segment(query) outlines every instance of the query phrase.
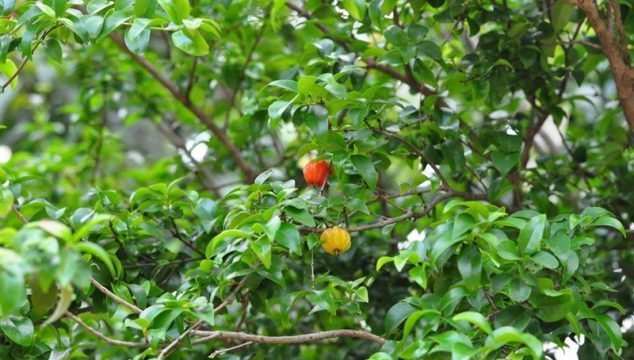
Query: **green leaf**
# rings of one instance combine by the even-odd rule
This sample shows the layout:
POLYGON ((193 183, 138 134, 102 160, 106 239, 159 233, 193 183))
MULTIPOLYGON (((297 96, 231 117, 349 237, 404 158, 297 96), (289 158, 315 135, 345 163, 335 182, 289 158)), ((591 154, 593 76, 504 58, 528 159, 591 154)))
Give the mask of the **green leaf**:
POLYGON ((386 264, 394 261, 394 259, 393 257, 383 256, 379 258, 376 265, 376 271, 378 271, 386 264))
POLYGON ((440 318, 441 314, 439 311, 431 309, 426 309, 422 310, 419 310, 412 313, 408 316, 404 326, 403 333, 403 338, 405 338, 409 335, 411 331, 418 322, 421 317, 425 317, 429 322, 430 318, 440 318))
POLYGON ((270 240, 266 237, 262 237, 254 241, 250 241, 250 248, 253 250, 257 257, 267 269, 271 266, 272 249, 272 245, 270 240))
POLYGON ((159 5, 161 6, 168 15, 170 19, 173 23, 178 25, 182 24, 183 20, 188 18, 191 10, 191 8, 188 0, 158 0, 159 5))
POLYGON ((558 233, 545 240, 546 245, 561 261, 566 261, 571 248, 571 243, 570 239, 566 234, 562 232, 558 232, 558 233))
POLYGON ((284 210, 288 216, 304 225, 311 227, 317 226, 314 218, 310 214, 307 209, 298 209, 291 206, 287 206, 284 210))
POLYGON ((590 225, 592 227, 598 227, 600 226, 611 227, 619 231, 624 237, 626 236, 625 229, 621 222, 609 215, 605 215, 595 219, 590 225))
POLYGON ((519 163, 519 154, 515 153, 507 154, 495 151, 491 153, 492 162, 496 169, 500 172, 501 176, 505 176, 511 169, 519 163))
POLYGON ((276 87, 296 93, 298 90, 298 85, 297 81, 291 80, 276 80, 271 82, 266 86, 271 86, 276 87))
POLYGON ((0 73, 4 74, 7 79, 7 80, 13 77, 14 77, 10 85, 11 87, 14 91, 18 84, 17 67, 13 61, 9 59, 5 59, 4 62, 0 63, 0 73))
POLYGON ((151 18, 154 13, 156 9, 158 4, 157 0, 134 0, 134 14, 136 18, 151 18))
POLYGON ((364 0, 343 0, 342 3, 344 7, 352 17, 359 21, 363 21, 365 14, 366 8, 364 0))
POLYGON ((547 224, 546 215, 542 214, 529 220, 529 221, 521 230, 518 239, 518 250, 520 254, 531 254, 539 249, 547 224))
POLYGON ((61 318, 69 308, 73 298, 74 294, 72 286, 62 287, 59 294, 59 299, 57 303, 56 308, 46 321, 43 322, 41 326, 45 327, 55 322, 61 318))
POLYGON ((451 320, 458 321, 465 321, 477 326, 487 334, 492 334, 492 329, 486 317, 481 314, 477 312, 467 311, 468 312, 463 312, 456 315, 451 320))
POLYGON ((409 40, 407 35, 399 26, 392 25, 385 30, 384 33, 386 40, 397 48, 405 48, 409 46, 409 40))
POLYGON ((371 160, 367 157, 363 155, 356 154, 351 156, 351 160, 354 167, 360 174, 371 190, 375 190, 378 179, 378 173, 375 168, 371 160))
POLYGON ((14 197, 12 192, 9 189, 3 188, 1 189, 0 190, 0 217, 5 217, 11 212, 14 201, 14 197))
POLYGON ((45 45, 45 50, 50 59, 51 59, 56 62, 61 64, 63 56, 63 52, 59 41, 55 39, 51 39, 47 40, 45 45))
POLYGON ((388 354, 383 352, 374 353, 374 354, 367 359, 369 360, 393 360, 392 356, 391 356, 388 354))
POLYGON ((406 319, 416 310, 413 306, 406 302, 399 302, 392 306, 388 311, 385 318, 384 323, 385 332, 389 334, 396 330, 401 323, 406 319))
POLYGON ((72 234, 70 229, 65 225, 59 222, 48 220, 41 220, 36 222, 32 222, 27 225, 30 227, 37 227, 43 230, 49 234, 57 238, 68 242, 72 242, 72 234))
POLYGON ((505 326, 494 331, 486 340, 486 345, 494 348, 498 348, 506 345, 510 343, 514 343, 518 342, 527 346, 534 360, 535 359, 542 359, 542 343, 535 336, 525 333, 523 333, 513 327, 505 326))
MULTIPOLYGON (((104 263, 104 264, 114 279, 120 277, 113 263, 112 259, 106 251, 100 246, 94 243, 85 241, 87 242, 81 242, 74 245, 75 248, 82 252, 90 254, 94 256, 104 263)), ((114 257, 115 261, 120 261, 114 257)))
POLYGON ((17 274, 4 270, 0 269, 0 294, 3 294, 0 297, 0 317, 6 317, 14 313, 25 300, 25 289, 23 277, 22 275, 17 274))
POLYGON ((204 37, 197 31, 194 32, 188 31, 187 34, 183 31, 177 31, 172 34, 172 40, 175 46, 179 49, 190 55, 197 56, 203 56, 209 54, 209 46, 206 41, 204 37))
POLYGON ((452 234, 452 238, 456 239, 460 237, 468 231, 477 225, 476 221, 470 214, 466 213, 461 213, 456 216, 454 220, 454 224, 452 234))
POLYGON ((538 253, 534 254, 531 258, 534 262, 546 268, 551 269, 555 269, 558 267, 559 263, 555 257, 549 253, 545 251, 539 251, 538 253))
POLYGON ((142 18, 136 18, 131 26, 125 34, 124 38, 126 46, 134 53, 143 54, 147 48, 149 42, 150 36, 150 19, 142 18))
POLYGON ((513 261, 521 259, 518 254, 516 244, 512 241, 508 240, 504 240, 499 243, 496 250, 498 255, 502 258, 506 260, 513 261))
POLYGON ((57 287, 53 284, 41 284, 39 272, 31 275, 29 282, 31 291, 30 300, 34 315, 39 316, 46 314, 55 303, 57 292, 57 287))
POLYGON ((442 51, 438 45, 431 41, 425 40, 418 45, 417 48, 420 53, 436 61, 442 61, 442 51))
POLYGON ((481 254, 476 245, 470 245, 462 251, 458 260, 458 268, 465 285, 468 289, 475 290, 479 288, 481 283, 481 275, 482 267, 481 254))
POLYGON ((275 242, 280 244, 287 248, 291 254, 302 255, 301 237, 299 232, 295 226, 289 223, 282 223, 279 228, 275 236, 275 242))
POLYGON ((100 16, 93 15, 91 16, 85 16, 82 18, 85 29, 90 39, 97 39, 101 33, 104 22, 104 18, 100 16))
POLYGON ((204 222, 209 222, 215 219, 216 214, 217 210, 217 204, 213 200, 206 198, 200 198, 197 202, 195 207, 193 211, 200 220, 204 222))
POLYGON ((560 0, 556 2, 552 9, 552 24, 555 34, 559 33, 565 26, 570 20, 575 10, 575 5, 560 0))
POLYGON ((292 103, 294 99, 290 101, 285 101, 279 100, 272 103, 268 108, 268 114, 270 118, 274 120, 280 118, 286 110, 292 103))
POLYGON ((355 296, 357 297, 358 301, 367 303, 369 302, 369 298, 368 291, 366 287, 361 287, 355 290, 355 296))
POLYGON ((621 351, 622 341, 622 335, 621 328, 615 320, 609 316, 604 314, 595 314, 595 318, 600 325, 605 331, 607 333, 614 348, 617 353, 621 351))
POLYGON ((250 238, 251 234, 245 232, 240 230, 234 229, 229 229, 231 230, 226 230, 215 236, 209 243, 206 249, 205 254, 206 258, 211 258, 215 253, 215 251, 222 241, 228 238, 239 238, 246 239, 250 238))
POLYGON ((111 215, 103 214, 99 214, 91 217, 90 220, 83 225, 74 233, 72 238, 72 242, 77 242, 88 235, 92 231, 94 227, 107 223, 113 220, 115 218, 111 215))
POLYGON ((131 18, 126 12, 122 11, 116 11, 106 17, 102 31, 97 39, 102 39, 118 28, 131 18))
POLYGON ((574 304, 574 300, 570 294, 566 293, 562 295, 553 297, 533 292, 530 298, 530 302, 537 310, 537 316, 542 320, 546 322, 555 322, 564 318, 573 308, 574 304))
POLYGON ((7 318, 0 318, 0 328, 9 339, 21 346, 27 347, 32 345, 34 337, 34 327, 30 318, 12 316, 7 318))

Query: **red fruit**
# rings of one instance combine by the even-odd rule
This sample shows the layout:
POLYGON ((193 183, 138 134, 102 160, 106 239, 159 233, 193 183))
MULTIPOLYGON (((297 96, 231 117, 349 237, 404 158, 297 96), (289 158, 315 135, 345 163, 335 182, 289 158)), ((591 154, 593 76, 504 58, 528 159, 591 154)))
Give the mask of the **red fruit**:
POLYGON ((317 161, 313 160, 306 164, 303 170, 304 177, 306 182, 309 186, 313 186, 320 187, 324 186, 329 175, 329 171, 330 171, 328 162, 324 160, 317 161))

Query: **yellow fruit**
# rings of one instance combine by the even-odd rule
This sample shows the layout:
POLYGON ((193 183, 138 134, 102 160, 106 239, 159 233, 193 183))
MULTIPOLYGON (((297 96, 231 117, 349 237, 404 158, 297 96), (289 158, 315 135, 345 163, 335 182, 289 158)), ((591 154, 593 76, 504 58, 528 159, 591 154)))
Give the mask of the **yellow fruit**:
POLYGON ((351 241, 350 234, 346 230, 336 226, 335 227, 329 228, 323 231, 320 237, 322 241, 322 246, 327 253, 336 255, 340 255, 346 252, 351 246, 351 241))

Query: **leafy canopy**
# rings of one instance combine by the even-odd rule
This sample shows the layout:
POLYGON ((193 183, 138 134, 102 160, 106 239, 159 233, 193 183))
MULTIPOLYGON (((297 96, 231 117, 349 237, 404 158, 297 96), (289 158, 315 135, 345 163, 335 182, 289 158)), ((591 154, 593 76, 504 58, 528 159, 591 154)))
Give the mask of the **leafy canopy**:
POLYGON ((552 357, 564 345, 579 342, 579 358, 630 358, 634 331, 627 321, 634 313, 632 232, 625 232, 634 215, 632 114, 634 10, 628 1, 568 1, 345 0, 336 2, 164 0, 0 1, 0 71, 2 75, 0 151, 0 359, 80 358, 147 359, 240 358, 511 359, 552 357), (328 255, 321 247, 320 232, 336 225, 351 233, 352 248, 340 256, 328 255), (301 168, 311 159, 326 160, 332 173, 323 187, 306 187, 301 168))

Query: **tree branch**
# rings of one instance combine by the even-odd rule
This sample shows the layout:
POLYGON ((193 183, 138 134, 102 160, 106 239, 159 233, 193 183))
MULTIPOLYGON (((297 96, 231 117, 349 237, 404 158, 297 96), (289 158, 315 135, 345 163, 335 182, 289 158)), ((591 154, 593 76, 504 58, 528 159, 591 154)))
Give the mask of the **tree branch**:
POLYGON ((101 292, 119 304, 127 308, 133 312, 137 314, 141 314, 142 310, 135 305, 127 302, 127 301, 121 298, 102 285, 93 278, 91 278, 91 284, 97 288, 101 292))
POLYGON ((11 208, 12 211, 16 216, 23 224, 26 224, 30 223, 28 221, 20 211, 19 211, 13 204, 11 208))
POLYGON ((430 161, 424 153, 414 145, 406 139, 399 135, 395 133, 385 130, 379 128, 375 128, 370 125, 366 122, 369 129, 378 134, 381 134, 394 139, 403 144, 407 147, 429 165, 432 169, 441 182, 442 186, 447 189, 450 189, 450 186, 447 180, 438 167, 430 161))
POLYGON ((386 340, 369 332, 361 330, 342 329, 338 330, 326 331, 299 335, 287 336, 268 336, 238 332, 222 331, 197 331, 194 333, 205 337, 192 341, 193 344, 198 344, 217 339, 224 340, 235 340, 248 341, 260 344, 301 344, 321 341, 333 338, 358 338, 367 340, 375 343, 379 345, 384 345, 386 340))
POLYGON ((631 75, 632 69, 630 63, 625 61, 625 57, 618 44, 614 36, 609 30, 600 16, 597 8, 593 0, 566 0, 579 7, 586 15, 591 25, 599 39, 601 47, 609 62, 614 78, 623 112, 631 132, 634 132, 634 80, 631 75))
POLYGON ((117 346, 137 348, 143 348, 147 347, 147 343, 143 342, 135 342, 125 341, 113 339, 103 334, 97 330, 93 328, 87 324, 77 316, 67 311, 64 316, 66 316, 74 321, 81 327, 96 337, 109 344, 117 346))
POLYGON ((255 342, 251 341, 246 342, 229 348, 217 350, 212 353, 209 357, 211 358, 215 358, 215 357, 225 353, 243 348, 251 345, 255 342))
MULTIPOLYGON (((204 320, 199 320, 180 335, 163 349, 159 354, 158 359, 161 360, 165 358, 172 350, 176 348, 181 341, 199 328, 204 324, 204 320)), ((228 297, 218 306, 214 308, 214 313, 218 312, 223 309, 231 303, 235 298, 237 294, 244 286, 248 278, 248 275, 244 277, 232 291, 228 297)))
MULTIPOLYGON (((19 74, 23 69, 30 58, 25 57, 17 68, 15 73, 10 77, 8 79, 2 86, 0 86, 2 92, 17 78, 19 74)), ((34 52, 38 47, 51 32, 61 25, 54 25, 49 29, 45 31, 42 35, 34 44, 32 48, 31 52, 34 52)))
MULTIPOLYGON (((216 313, 222 310, 228 306, 234 300, 236 296, 239 292, 245 285, 247 280, 248 280, 249 276, 248 275, 241 279, 241 280, 236 286, 225 300, 220 304, 216 307, 214 309, 214 313, 216 313)), ((255 264, 254 267, 256 266, 255 264)))
POLYGON ((255 178, 255 173, 242 156, 240 152, 235 145, 223 130, 214 123, 213 119, 207 117, 201 109, 190 102, 190 100, 178 89, 177 85, 172 82, 167 78, 157 69, 143 57, 131 51, 126 45, 122 37, 115 33, 110 33, 110 37, 118 47, 128 54, 136 62, 147 71, 179 102, 200 120, 218 139, 222 143, 243 173, 247 182, 252 183, 255 178))

